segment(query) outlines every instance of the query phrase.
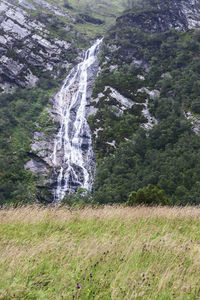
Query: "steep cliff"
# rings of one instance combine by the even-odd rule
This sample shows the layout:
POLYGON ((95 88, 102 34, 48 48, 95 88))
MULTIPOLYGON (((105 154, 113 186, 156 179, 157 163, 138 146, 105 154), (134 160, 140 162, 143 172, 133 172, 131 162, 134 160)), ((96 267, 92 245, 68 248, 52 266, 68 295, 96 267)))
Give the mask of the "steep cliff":
POLYGON ((192 0, 186 1, 182 0, 168 1, 158 0, 160 1, 150 0, 145 0, 147 1, 142 1, 138 8, 136 7, 130 12, 117 19, 118 26, 125 24, 142 29, 142 31, 149 32, 163 32, 168 30, 172 28, 182 31, 189 29, 199 28, 200 24, 200 13, 199 11, 200 5, 198 0, 192 0))
POLYGON ((54 76, 59 76, 61 72, 68 72, 71 63, 77 62, 77 57, 80 53, 80 50, 89 46, 89 40, 95 38, 96 35, 103 33, 106 27, 114 19, 116 14, 122 9, 120 5, 111 4, 109 5, 105 3, 101 5, 92 0, 89 7, 85 1, 74 1, 71 3, 60 0, 52 4, 52 1, 46 0, 2 0, 0 4, 0 87, 4 92, 17 86, 26 87, 26 86, 33 87, 44 72, 50 72, 54 76))
POLYGON ((0 56, 0 86, 4 91, 17 85, 23 87, 28 86, 33 87, 41 76, 43 72, 48 71, 55 76, 59 75, 61 69, 69 70, 69 65, 78 54, 78 45, 77 38, 81 39, 77 32, 73 27, 74 20, 65 9, 59 9, 59 7, 51 5, 44 1, 35 1, 31 2, 21 1, 18 2, 2 0, 0 4, 0 56))

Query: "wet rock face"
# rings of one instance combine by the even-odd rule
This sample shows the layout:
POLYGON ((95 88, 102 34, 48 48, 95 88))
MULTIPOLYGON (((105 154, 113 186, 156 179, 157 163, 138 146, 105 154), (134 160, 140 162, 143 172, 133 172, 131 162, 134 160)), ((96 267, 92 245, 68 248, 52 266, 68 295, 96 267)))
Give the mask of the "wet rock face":
MULTIPOLYGON (((0 5, 0 87, 4 90, 13 86, 19 86, 23 87, 28 86, 33 87, 37 83, 40 72, 49 71, 56 75, 61 65, 67 68, 69 62, 67 53, 71 48, 71 43, 56 38, 52 38, 51 34, 46 25, 54 22, 53 17, 59 15, 63 16, 73 24, 73 20, 69 15, 62 12, 56 7, 50 5, 44 1, 35 0, 30 3, 24 0, 20 0, 18 4, 13 1, 1 0, 0 5), (40 11, 40 7, 44 8, 52 13, 48 15, 48 19, 40 17, 41 18, 31 16, 31 13, 40 11)), ((63 31, 69 32, 71 28, 62 23, 63 31)))
POLYGON ((182 1, 181 3, 182 7, 182 11, 183 13, 186 17, 188 25, 188 28, 199 28, 200 26, 200 4, 198 0, 188 0, 186 1, 182 1))
MULTIPOLYGON (((168 10, 174 19, 176 18, 180 23, 184 24, 187 28, 191 29, 192 28, 199 28, 200 26, 200 4, 198 0, 182 0, 166 1, 162 0, 156 4, 157 8, 161 10, 168 10)), ((151 4, 152 3, 156 2, 151 0, 151 4)))
POLYGON ((139 13, 132 12, 118 18, 119 25, 125 23, 131 26, 140 28, 144 31, 153 33, 158 32, 163 32, 168 30, 172 28, 182 31, 186 30, 188 28, 200 28, 200 4, 198 0, 179 0, 169 1, 163 0, 157 1, 153 0, 149 0, 148 3, 151 8, 146 11, 139 13))
POLYGON ((30 160, 25 164, 24 168, 34 174, 38 178, 39 186, 38 192, 44 187, 49 191, 47 200, 44 194, 37 197, 38 199, 48 201, 59 201, 61 197, 55 198, 55 192, 58 187, 58 181, 60 184, 62 195, 64 195, 66 191, 71 192, 75 192, 81 185, 88 189, 93 183, 93 174, 95 169, 94 154, 92 148, 91 135, 87 119, 90 112, 90 99, 95 78, 99 68, 98 61, 98 52, 91 52, 87 59, 87 54, 82 63, 73 68, 63 83, 63 85, 57 92, 51 100, 52 104, 51 108, 45 109, 50 118, 49 123, 54 129, 54 133, 49 135, 48 132, 41 132, 42 129, 38 123, 38 131, 34 133, 34 137, 31 146, 31 150, 29 154, 30 160), (61 188, 66 185, 66 181, 68 184, 68 189, 61 188), (87 80, 84 78, 87 73, 87 80), (70 158, 68 153, 72 153, 70 158), (83 70, 78 73, 77 70, 83 70), (86 181, 87 174, 88 172, 88 178, 86 181), (85 183, 89 186, 84 186, 85 183), (65 117, 67 114, 68 118, 65 117), (81 104, 83 102, 84 106, 81 104))

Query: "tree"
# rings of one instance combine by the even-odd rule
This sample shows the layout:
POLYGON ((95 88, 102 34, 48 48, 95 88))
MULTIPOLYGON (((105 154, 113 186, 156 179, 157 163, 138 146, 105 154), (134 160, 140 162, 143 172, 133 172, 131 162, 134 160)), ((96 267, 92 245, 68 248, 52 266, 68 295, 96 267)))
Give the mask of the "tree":
POLYGON ((147 187, 140 189, 137 192, 133 191, 129 196, 127 204, 130 206, 141 204, 150 205, 165 205, 169 204, 169 202, 165 196, 163 190, 156 186, 151 184, 150 183, 147 187))

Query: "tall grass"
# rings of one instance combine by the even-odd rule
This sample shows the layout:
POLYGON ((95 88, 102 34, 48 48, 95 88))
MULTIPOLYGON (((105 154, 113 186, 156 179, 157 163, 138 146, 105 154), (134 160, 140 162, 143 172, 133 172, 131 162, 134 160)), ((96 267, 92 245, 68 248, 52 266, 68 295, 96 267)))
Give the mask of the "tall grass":
POLYGON ((41 208, 34 206, 12 209, 1 209, 0 217, 0 299, 127 299, 200 299, 200 208, 163 208, 159 207, 155 208, 139 207, 135 208, 105 207, 96 209, 88 208, 81 210, 71 210, 65 207, 55 208, 41 208))

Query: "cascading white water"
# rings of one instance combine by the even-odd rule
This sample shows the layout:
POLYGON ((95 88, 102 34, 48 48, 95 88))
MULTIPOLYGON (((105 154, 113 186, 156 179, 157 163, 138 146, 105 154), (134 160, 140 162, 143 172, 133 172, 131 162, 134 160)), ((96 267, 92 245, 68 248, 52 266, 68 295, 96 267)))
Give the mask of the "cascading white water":
POLYGON ((55 108, 59 116, 60 124, 60 128, 54 142, 54 148, 52 156, 52 162, 55 167, 60 167, 57 181, 57 185, 54 191, 54 201, 56 202, 62 199, 67 192, 75 191, 79 187, 85 188, 91 191, 93 179, 93 167, 94 155, 92 147, 92 141, 90 129, 87 120, 86 106, 88 105, 87 99, 88 83, 88 71, 96 61, 99 48, 102 40, 97 40, 86 52, 83 61, 73 68, 65 80, 63 86, 56 96, 55 108))

